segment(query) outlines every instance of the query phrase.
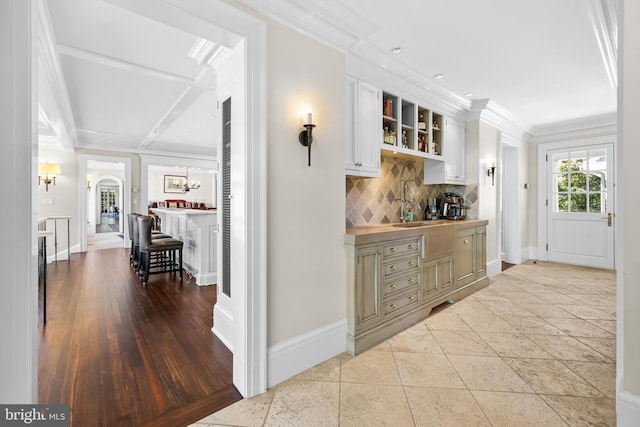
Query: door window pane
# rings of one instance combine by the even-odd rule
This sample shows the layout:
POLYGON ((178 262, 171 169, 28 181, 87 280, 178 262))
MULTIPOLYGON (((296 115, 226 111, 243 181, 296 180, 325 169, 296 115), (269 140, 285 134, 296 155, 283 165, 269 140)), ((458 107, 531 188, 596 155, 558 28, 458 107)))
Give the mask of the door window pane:
POLYGON ((552 176, 553 212, 582 212, 599 213, 606 212, 607 182, 607 149, 603 148, 567 152, 553 153, 551 157, 552 176))

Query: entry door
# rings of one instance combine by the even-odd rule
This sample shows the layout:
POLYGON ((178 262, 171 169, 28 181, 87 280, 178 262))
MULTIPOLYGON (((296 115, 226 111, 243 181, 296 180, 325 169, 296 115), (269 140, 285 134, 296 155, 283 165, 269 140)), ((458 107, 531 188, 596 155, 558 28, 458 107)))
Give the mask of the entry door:
POLYGON ((549 186, 547 195, 548 235, 548 260, 567 263, 606 268, 614 268, 614 196, 613 143, 567 148, 547 151, 547 174, 549 186))

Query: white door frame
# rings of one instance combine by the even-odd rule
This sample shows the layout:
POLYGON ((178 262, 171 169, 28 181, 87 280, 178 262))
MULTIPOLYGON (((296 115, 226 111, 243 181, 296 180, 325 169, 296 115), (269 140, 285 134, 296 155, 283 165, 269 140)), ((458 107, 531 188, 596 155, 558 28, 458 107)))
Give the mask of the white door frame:
MULTIPOLYGON (((603 136, 565 141, 553 143, 541 144, 538 147, 538 254, 537 259, 543 261, 548 261, 548 251, 547 253, 548 235, 547 204, 546 204, 548 189, 548 180, 546 155, 548 151, 560 149, 567 149, 573 147, 582 147, 612 143, 614 152, 610 154, 615 160, 616 135, 609 135, 603 136)), ((617 188, 615 182, 617 176, 612 173, 613 184, 614 206, 613 205, 614 219, 618 201, 617 188)), ((615 229, 614 232, 614 266, 616 253, 615 248, 615 229)), ((614 161, 614 169, 617 166, 614 161)))
POLYGON ((522 261, 522 243, 521 232, 522 222, 520 182, 520 155, 522 148, 522 143, 502 133, 501 142, 502 188, 500 204, 501 208, 500 219, 501 217, 501 235, 499 241, 500 248, 499 255, 503 261, 514 264, 520 264, 522 261))
POLYGON ((88 163, 90 160, 102 162, 120 163, 124 163, 124 180, 121 188, 123 201, 120 218, 122 229, 124 229, 124 244, 127 248, 130 244, 129 232, 127 223, 122 221, 124 214, 130 212, 131 202, 131 158, 127 157, 81 154, 79 157, 80 161, 79 170, 79 186, 80 216, 80 238, 81 252, 87 252, 87 200, 89 192, 86 187, 86 179, 88 167, 88 163))
MULTIPOLYGON (((120 210, 119 221, 119 231, 124 234, 125 234, 123 219, 126 212, 124 210, 124 180, 114 175, 100 175, 93 178, 91 188, 88 192, 89 196, 85 209, 89 209, 89 203, 93 201, 94 209, 93 222, 89 215, 87 215, 87 220, 89 224, 92 224, 92 232, 95 234, 96 225, 98 224, 97 218, 102 215, 97 215, 97 207, 99 204, 97 198, 99 185, 102 181, 111 180, 117 182, 119 192, 118 197, 119 201, 118 206, 120 210)), ((130 247, 130 239, 123 239, 123 247, 130 247)))
POLYGON ((246 220, 235 222, 231 233, 243 243, 242 252, 244 256, 243 273, 235 276, 245 278, 233 284, 236 298, 233 298, 234 324, 233 383, 245 398, 267 391, 267 359, 266 272, 267 268, 266 255, 267 234, 266 219, 267 212, 266 109, 266 24, 259 19, 223 2, 206 0, 104 0, 109 3, 141 15, 232 48, 244 39, 245 57, 244 89, 246 95, 245 102, 244 181, 240 193, 246 195, 243 216, 246 220))

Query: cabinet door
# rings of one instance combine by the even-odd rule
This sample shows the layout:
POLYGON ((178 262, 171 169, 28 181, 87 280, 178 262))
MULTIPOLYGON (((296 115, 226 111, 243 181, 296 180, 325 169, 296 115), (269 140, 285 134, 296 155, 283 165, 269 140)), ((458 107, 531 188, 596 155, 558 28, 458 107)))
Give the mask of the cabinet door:
POLYGON ((441 294, 446 292, 454 288, 453 267, 453 255, 448 255, 440 258, 427 261, 423 264, 423 273, 421 290, 422 294, 421 298, 424 303, 434 299, 441 294))
POLYGON ((379 146, 382 139, 382 133, 380 120, 381 114, 381 107, 379 99, 379 89, 365 82, 357 80, 357 85, 355 142, 356 166, 363 174, 368 174, 368 176, 378 176, 380 171, 380 151, 379 146))
POLYGON ((486 257, 486 227, 476 227, 476 262, 477 266, 476 277, 479 278, 485 277, 487 275, 486 264, 487 264, 486 257))
POLYGON ((357 83, 356 79, 346 75, 345 82, 345 169, 348 171, 356 168, 356 137, 355 133, 356 125, 355 126, 356 119, 355 115, 356 111, 357 83))
POLYGON ((457 287, 465 285, 474 281, 476 277, 476 272, 475 268, 476 262, 475 258, 476 246, 476 233, 475 228, 471 228, 467 229, 459 230, 457 235, 455 255, 455 286, 457 287))
POLYGON ((379 91, 376 87, 346 75, 345 82, 345 168, 347 175, 371 177, 379 177, 380 156, 379 143, 381 138, 380 121, 379 91))
POLYGON ((382 317, 381 312, 382 308, 381 291, 382 269, 382 245, 366 247, 357 249, 356 254, 356 263, 355 304, 355 310, 356 318, 355 327, 356 331, 362 331, 378 323, 382 317))
POLYGON ((464 124, 450 118, 447 118, 445 122, 445 180, 448 182, 466 184, 466 164, 465 160, 466 152, 466 128, 464 124))

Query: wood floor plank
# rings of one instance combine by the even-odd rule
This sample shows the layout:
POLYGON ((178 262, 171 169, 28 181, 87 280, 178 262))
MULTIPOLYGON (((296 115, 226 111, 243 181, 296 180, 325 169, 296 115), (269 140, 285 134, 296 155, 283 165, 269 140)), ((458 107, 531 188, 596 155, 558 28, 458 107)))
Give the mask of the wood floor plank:
POLYGON ((106 249, 71 255, 71 262, 62 261, 48 265, 47 296, 47 323, 40 325, 39 371, 39 402, 44 403, 67 403, 71 405, 71 426, 168 426, 187 425, 242 398, 232 383, 232 354, 211 331, 213 307, 216 299, 216 286, 200 287, 186 281, 181 282, 178 275, 162 274, 151 276, 147 286, 143 287, 128 262, 128 251, 124 249, 106 249))

